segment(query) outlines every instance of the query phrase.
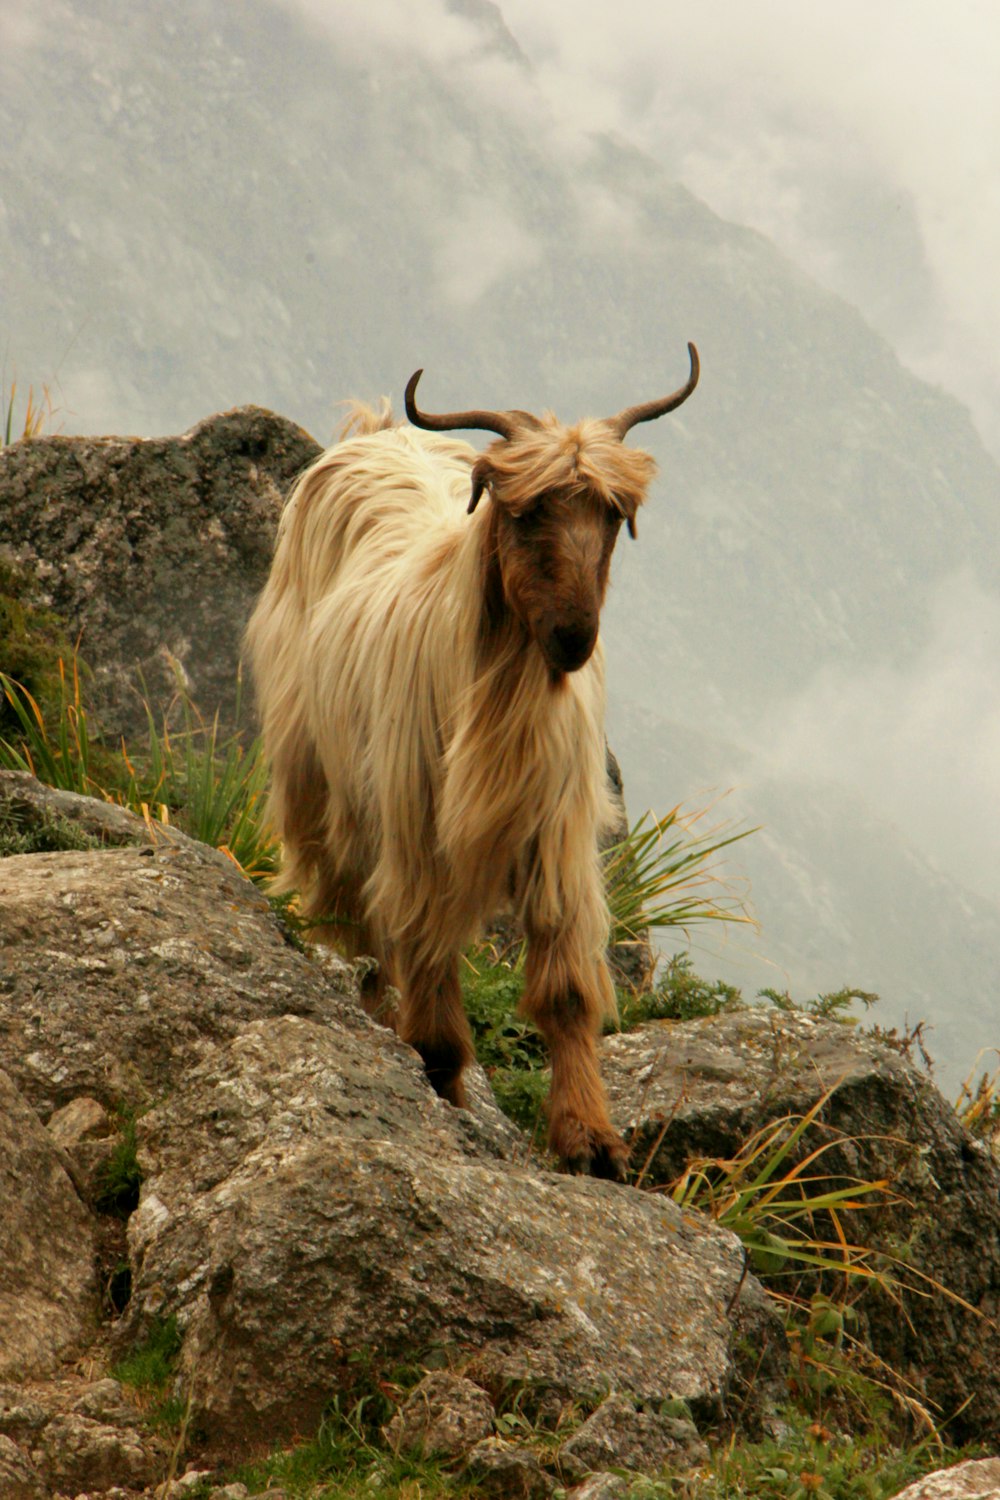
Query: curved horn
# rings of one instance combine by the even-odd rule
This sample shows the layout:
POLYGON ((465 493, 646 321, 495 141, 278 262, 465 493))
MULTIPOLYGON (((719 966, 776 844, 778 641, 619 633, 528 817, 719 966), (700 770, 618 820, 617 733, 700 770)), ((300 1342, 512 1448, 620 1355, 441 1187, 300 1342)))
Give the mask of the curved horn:
POLYGON ((410 377, 405 390, 405 407, 407 418, 414 425, 430 431, 447 431, 460 429, 492 431, 509 440, 513 436, 518 427, 538 425, 537 419, 527 412, 474 410, 435 415, 420 412, 415 403, 415 389, 424 370, 419 369, 410 377))
POLYGON ((666 398, 626 408, 615 417, 608 419, 608 424, 620 439, 637 423, 653 420, 675 409, 683 403, 694 390, 698 382, 700 371, 700 364, 696 346, 689 341, 688 346, 690 361, 690 377, 684 386, 666 398))

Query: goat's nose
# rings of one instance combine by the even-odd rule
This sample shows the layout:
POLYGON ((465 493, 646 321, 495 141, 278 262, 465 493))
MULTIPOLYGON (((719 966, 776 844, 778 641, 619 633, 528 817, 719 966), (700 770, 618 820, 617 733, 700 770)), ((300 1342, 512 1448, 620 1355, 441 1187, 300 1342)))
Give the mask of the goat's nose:
POLYGON ((554 627, 550 636, 552 652, 556 665, 564 671, 573 671, 584 665, 592 653, 596 638, 596 630, 588 623, 575 622, 554 627))

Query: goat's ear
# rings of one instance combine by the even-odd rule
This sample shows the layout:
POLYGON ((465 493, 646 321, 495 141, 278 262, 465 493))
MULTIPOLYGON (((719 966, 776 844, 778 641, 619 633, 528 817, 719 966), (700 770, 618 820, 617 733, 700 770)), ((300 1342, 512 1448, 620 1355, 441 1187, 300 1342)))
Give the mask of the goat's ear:
POLYGON ((630 537, 634 540, 637 534, 635 515, 628 515, 626 523, 630 537))
POLYGON ((473 467, 472 474, 472 488, 467 514, 473 513, 485 489, 489 487, 492 476, 489 462, 484 458, 479 458, 473 467))

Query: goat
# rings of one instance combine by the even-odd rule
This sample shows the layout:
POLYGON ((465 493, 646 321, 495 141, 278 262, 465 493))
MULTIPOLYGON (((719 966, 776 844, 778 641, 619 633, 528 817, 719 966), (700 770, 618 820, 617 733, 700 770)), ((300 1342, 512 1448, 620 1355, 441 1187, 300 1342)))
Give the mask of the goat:
POLYGON ((283 512, 272 570, 247 630, 266 747, 272 765, 271 816, 284 844, 283 889, 300 891, 303 911, 321 940, 335 931, 351 955, 374 954, 380 967, 373 1014, 390 982, 401 991, 396 1029, 419 1052, 433 1088, 454 1106, 465 1104, 462 1073, 474 1054, 458 980, 458 957, 484 921, 511 904, 523 922, 527 945, 523 1009, 545 1036, 552 1062, 548 1144, 570 1169, 622 1179, 628 1151, 609 1119, 595 1046, 603 1019, 614 1013, 615 997, 605 958, 610 923, 598 855, 598 836, 610 813, 605 760, 603 654, 597 633, 613 549, 623 520, 631 533, 655 467, 652 457, 621 442, 630 427, 675 409, 699 380, 698 352, 689 344, 690 379, 669 397, 572 426, 517 410, 424 414, 415 406, 419 369, 405 388, 409 425, 393 426, 391 412, 357 406, 340 439, 300 477, 283 512), (483 453, 445 434, 457 429, 482 429, 498 436, 483 453))

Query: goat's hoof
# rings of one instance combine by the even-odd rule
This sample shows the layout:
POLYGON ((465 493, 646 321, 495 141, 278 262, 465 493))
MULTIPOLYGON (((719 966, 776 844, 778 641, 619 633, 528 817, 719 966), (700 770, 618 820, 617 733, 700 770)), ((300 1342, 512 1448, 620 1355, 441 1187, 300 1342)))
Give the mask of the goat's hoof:
POLYGON ((613 1130, 590 1127, 574 1120, 571 1128, 561 1131, 562 1141, 553 1141, 552 1146, 568 1172, 577 1175, 587 1175, 611 1181, 624 1182, 628 1179, 629 1151, 623 1140, 613 1130))

